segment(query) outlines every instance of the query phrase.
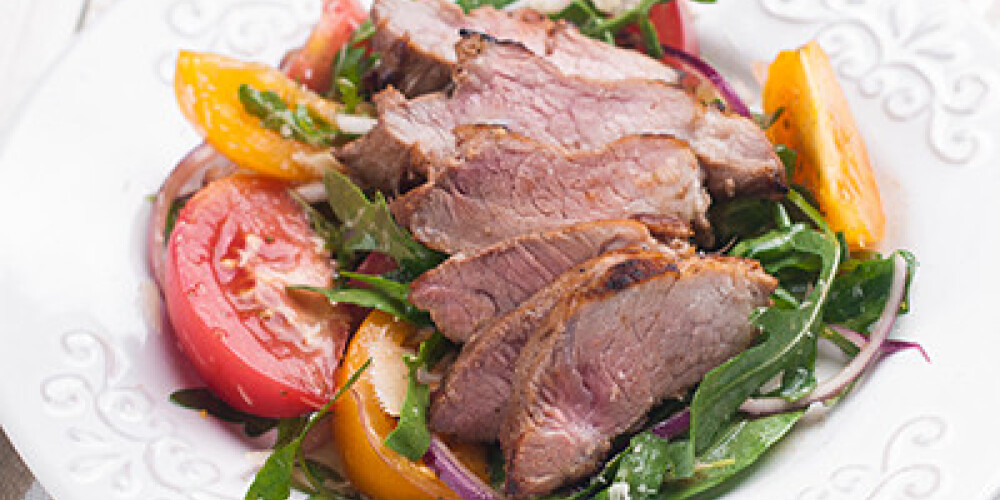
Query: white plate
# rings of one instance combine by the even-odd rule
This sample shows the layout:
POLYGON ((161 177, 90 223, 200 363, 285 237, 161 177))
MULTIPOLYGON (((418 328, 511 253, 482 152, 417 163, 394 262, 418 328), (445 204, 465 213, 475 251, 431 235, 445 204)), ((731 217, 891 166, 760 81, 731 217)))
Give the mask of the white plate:
MULTIPOLYGON (((113 10, 80 41, 34 98, 0 162, 0 353, 0 416, 7 433, 46 489, 58 500, 241 498, 253 466, 246 452, 254 447, 226 428, 166 402, 172 389, 197 383, 143 303, 154 297, 143 262, 142 239, 150 194, 197 137, 177 112, 169 82, 173 57, 180 47, 218 51, 271 62, 302 37, 317 11, 317 0, 132 0, 113 10)), ((750 64, 816 36, 832 54, 878 170, 890 220, 888 246, 912 249, 922 261, 913 293, 913 313, 902 321, 895 335, 923 342, 934 361, 929 365, 913 354, 902 354, 882 363, 861 389, 828 415, 800 426, 728 499, 858 499, 862 498, 993 499, 1000 489, 998 412, 1000 331, 994 318, 1000 299, 996 219, 1000 212, 1000 155, 997 150, 1000 91, 1000 47, 971 1, 742 0, 697 9, 707 56, 734 75, 750 75, 750 64)))

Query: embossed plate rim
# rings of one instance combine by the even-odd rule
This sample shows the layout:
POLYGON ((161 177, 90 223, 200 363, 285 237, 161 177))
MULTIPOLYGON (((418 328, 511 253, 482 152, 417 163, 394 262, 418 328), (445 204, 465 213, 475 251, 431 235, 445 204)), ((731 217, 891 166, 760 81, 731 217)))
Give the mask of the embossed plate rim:
MULTIPOLYGON (((172 340, 158 328, 159 312, 144 306, 156 292, 145 278, 141 246, 147 207, 144 199, 197 138, 177 113, 163 76, 172 53, 180 47, 219 50, 273 62, 309 21, 307 13, 319 1, 139 0, 122 3, 85 36, 38 93, 0 160, 0 225, 8 238, 0 247, 0 330, 5 340, 0 355, 7 376, 0 383, 0 417, 16 447, 56 499, 119 498, 240 498, 254 462, 244 453, 260 443, 245 442, 221 426, 167 404, 164 397, 175 387, 196 383, 173 351, 172 340), (179 32, 161 19, 172 14, 209 28, 179 32)), ((974 234, 984 220, 977 213, 1000 213, 1000 198, 988 195, 1000 186, 995 133, 982 136, 981 158, 959 165, 935 159, 925 148, 927 110, 907 116, 906 100, 886 114, 884 99, 895 91, 867 96, 850 80, 846 87, 876 159, 894 226, 890 232, 891 244, 912 246, 924 261, 914 294, 915 314, 901 323, 901 332, 926 344, 936 362, 931 367, 904 355, 883 364, 864 389, 830 415, 818 415, 767 459, 762 471, 734 489, 726 498, 850 498, 907 495, 911 498, 988 498, 1000 476, 967 453, 973 445, 999 447, 1000 437, 981 432, 999 407, 962 391, 984 378, 998 379, 1000 372, 988 354, 997 347, 983 318, 1000 296, 975 284, 1000 279, 998 270, 982 265, 973 276, 946 272, 955 251, 931 237, 936 226, 958 234, 974 234), (964 345, 941 333, 955 328, 951 316, 963 316, 964 345), (940 191, 934 202, 966 217, 945 217, 935 204, 917 203, 940 191), (933 389, 937 401, 921 399, 915 385, 933 389), (817 449, 829 455, 829 465, 813 456, 817 449), (953 290, 976 290, 968 299, 953 290)), ((773 50, 804 40, 841 16, 865 15, 906 2, 919 13, 941 2, 820 0, 830 12, 826 22, 781 23, 763 13, 764 5, 792 8, 818 0, 760 0, 699 8, 707 56, 752 88, 748 62, 773 56, 773 50)), ((961 25, 960 2, 944 7, 959 18, 939 45, 959 47, 964 39, 975 45, 954 61, 963 65, 970 55, 997 56, 1000 48, 973 25, 961 25)), ((993 90, 979 108, 958 114, 973 130, 988 129, 999 107, 993 90)), ((978 237, 981 244, 963 250, 963 260, 988 262, 998 237, 987 234, 978 237)), ((884 74, 885 89, 906 88, 913 77, 904 72, 884 74)), ((834 51, 838 65, 867 54, 849 43, 834 51)), ((995 90, 998 64, 991 64, 987 84, 995 90)), ((875 28, 885 38, 889 28, 875 28)))

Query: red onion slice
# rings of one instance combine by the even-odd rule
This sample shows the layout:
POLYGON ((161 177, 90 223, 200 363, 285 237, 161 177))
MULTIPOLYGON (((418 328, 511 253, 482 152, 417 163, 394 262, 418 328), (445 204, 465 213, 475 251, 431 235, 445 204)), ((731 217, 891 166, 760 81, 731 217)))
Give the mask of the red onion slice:
POLYGON ((157 193, 151 211, 146 240, 148 265, 155 280, 161 287, 163 282, 163 267, 165 259, 165 248, 164 231, 168 214, 174 201, 197 190, 210 180, 232 173, 236 168, 234 164, 207 143, 202 143, 189 152, 177 165, 166 179, 157 193))
POLYGON ((651 430, 652 433, 663 439, 669 440, 688 431, 690 427, 690 408, 686 408, 663 421, 655 425, 651 430))
POLYGON ((791 402, 781 398, 774 397, 751 399, 745 402, 740 408, 742 412, 758 415, 770 415, 805 408, 814 403, 826 401, 839 395, 871 365, 878 360, 895 321, 904 296, 907 274, 907 266, 905 260, 898 254, 893 254, 893 274, 889 296, 880 317, 874 325, 869 340, 851 362, 838 374, 820 384, 808 395, 797 401, 791 402))
POLYGON ((718 94, 725 102, 728 109, 732 112, 751 119, 751 114, 748 108, 734 89, 719 72, 705 61, 694 55, 677 48, 666 45, 661 45, 665 55, 679 61, 695 74, 712 85, 718 94))
MULTIPOLYGON (((916 342, 890 339, 885 342, 881 349, 881 355, 886 356, 891 355, 906 350, 917 350, 929 364, 932 361, 923 346, 916 342)), ((869 342, 868 338, 862 334, 858 332, 841 325, 830 325, 830 328, 851 342, 860 349, 864 348, 869 342)))
POLYGON ((430 447, 422 459, 431 468, 444 484, 454 491, 462 500, 502 500, 503 496, 486 484, 477 476, 466 468, 451 452, 445 444, 438 438, 432 435, 430 447))

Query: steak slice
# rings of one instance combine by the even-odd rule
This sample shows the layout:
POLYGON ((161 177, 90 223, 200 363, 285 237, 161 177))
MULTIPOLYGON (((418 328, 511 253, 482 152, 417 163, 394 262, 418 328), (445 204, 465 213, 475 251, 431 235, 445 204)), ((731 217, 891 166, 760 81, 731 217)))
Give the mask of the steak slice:
POLYGON ((417 239, 428 246, 447 253, 475 250, 519 235, 555 229, 574 223, 597 220, 639 218, 657 233, 688 235, 692 226, 704 234, 709 234, 706 213, 710 200, 702 185, 703 174, 687 146, 674 139, 661 136, 634 136, 617 140, 600 151, 572 153, 522 137, 495 126, 463 126, 458 129, 460 157, 452 160, 428 183, 393 201, 391 209, 397 221, 411 230, 417 239))
POLYGON ((437 267, 422 275, 411 284, 410 302, 421 309, 429 311, 434 322, 443 334, 453 341, 464 342, 481 326, 513 309, 570 268, 610 250, 637 245, 653 248, 657 244, 642 223, 625 220, 593 221, 550 231, 519 236, 473 252, 456 254, 437 267))
POLYGON ((610 450, 610 439, 639 425, 648 411, 664 398, 681 395, 713 368, 749 346, 757 334, 748 317, 754 308, 765 305, 777 284, 755 261, 726 257, 692 257, 680 260, 651 252, 622 261, 554 307, 524 348, 518 362, 512 398, 508 406, 501 438, 506 460, 506 489, 515 500, 541 495, 595 472, 610 450))
MULTIPOLYGON (((435 431, 450 434, 464 440, 486 442, 499 440, 505 410, 510 399, 516 365, 520 352, 553 307, 574 291, 606 272, 614 266, 633 258, 641 249, 634 248, 619 250, 598 256, 566 272, 516 308, 477 332, 465 346, 446 374, 439 388, 433 393, 429 410, 429 425, 435 431)), ((677 251, 690 255, 690 247, 677 251)), ((669 255, 675 255, 671 249, 664 249, 669 255)))
POLYGON ((391 88, 376 95, 379 122, 368 134, 344 147, 339 154, 362 187, 394 191, 413 186, 436 173, 430 171, 459 151, 453 129, 460 124, 499 124, 522 136, 575 151, 596 151, 623 137, 638 134, 666 134, 687 142, 706 171, 709 189, 716 197, 731 197, 738 194, 768 196, 783 194, 786 190, 784 168, 762 130, 753 121, 708 107, 680 88, 658 81, 633 79, 613 81, 600 81, 579 76, 566 76, 547 59, 538 57, 517 43, 491 41, 483 36, 469 35, 456 45, 460 61, 454 78, 455 86, 452 94, 436 93, 409 100, 391 88))
POLYGON ((371 41, 372 49, 382 55, 376 76, 379 86, 391 84, 410 97, 443 89, 449 84, 456 65, 455 44, 460 40, 460 30, 468 29, 489 34, 498 38, 515 40, 523 44, 536 55, 543 56, 565 74, 586 76, 599 79, 646 78, 675 82, 678 78, 675 70, 637 51, 617 47, 583 35, 575 26, 562 21, 556 22, 531 9, 522 9, 512 12, 498 10, 490 6, 478 8, 466 15, 458 5, 442 0, 376 0, 372 6, 371 18, 376 31, 371 41))

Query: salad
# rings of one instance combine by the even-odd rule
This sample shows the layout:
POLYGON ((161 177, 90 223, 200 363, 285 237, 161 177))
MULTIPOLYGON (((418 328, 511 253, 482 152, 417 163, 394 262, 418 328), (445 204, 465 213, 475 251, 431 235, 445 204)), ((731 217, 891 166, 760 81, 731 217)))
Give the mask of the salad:
POLYGON ((508 0, 377 0, 369 13, 352 0, 327 0, 310 38, 274 68, 213 54, 180 52, 174 77, 178 105, 206 141, 180 161, 157 194, 148 237, 149 259, 180 347, 207 386, 179 389, 170 399, 239 426, 250 437, 274 431, 274 446, 245 494, 249 500, 279 500, 298 490, 318 499, 683 498, 710 494, 755 462, 794 427, 810 407, 841 404, 863 374, 883 356, 921 346, 889 338, 896 316, 906 313, 916 259, 906 250, 876 253, 887 224, 865 146, 825 53, 815 42, 778 54, 763 80, 763 111, 752 112, 721 74, 700 58, 686 5, 681 0, 512 2, 508 0), (816 372, 819 342, 829 342, 845 354, 841 371, 821 381, 816 372))

